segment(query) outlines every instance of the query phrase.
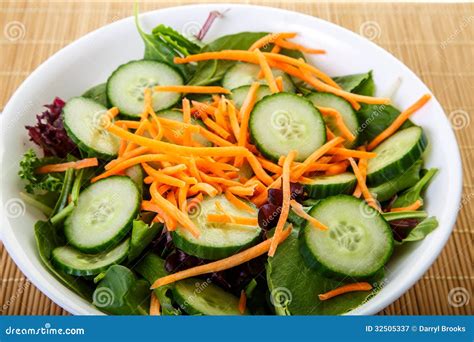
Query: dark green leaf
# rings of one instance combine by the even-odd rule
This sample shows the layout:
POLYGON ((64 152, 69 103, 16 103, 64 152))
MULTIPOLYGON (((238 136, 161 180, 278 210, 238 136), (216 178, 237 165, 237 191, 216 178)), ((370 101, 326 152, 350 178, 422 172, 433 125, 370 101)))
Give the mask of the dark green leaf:
POLYGON ((161 230, 164 226, 162 224, 156 223, 151 224, 150 226, 144 222, 140 220, 134 220, 133 225, 130 244, 130 248, 128 256, 128 260, 131 261, 138 257, 151 242, 161 230))
POLYGON ((289 314, 296 315, 333 315, 345 313, 355 308, 364 303, 372 292, 354 292, 341 295, 325 301, 320 301, 317 295, 338 287, 346 283, 326 278, 322 276, 317 272, 307 267, 299 252, 297 233, 293 232, 278 248, 274 257, 269 259, 267 266, 267 279, 270 292, 274 303, 283 305, 275 305, 276 314, 285 315, 289 314))
POLYGON ((343 76, 333 77, 334 81, 340 85, 344 90, 357 94, 369 96, 373 96, 375 92, 375 86, 372 75, 372 71, 368 71, 370 72, 360 74, 356 74, 343 76))
POLYGON ((34 229, 36 242, 39 255, 41 260, 48 270, 66 286, 76 293, 89 301, 92 300, 93 289, 90 283, 80 277, 75 277, 65 273, 60 270, 55 269, 51 262, 51 253, 53 249, 66 243, 64 236, 53 227, 49 222, 43 221, 38 221, 35 225, 34 229))
POLYGON ((418 219, 422 220, 426 218, 427 218, 428 214, 424 211, 402 211, 398 212, 386 212, 382 213, 382 215, 387 222, 406 219, 418 219))
MULTIPOLYGON (((149 253, 138 263, 134 269, 137 272, 145 278, 151 284, 159 278, 168 275, 168 273, 165 269, 165 261, 155 254, 149 253)), ((158 299, 160 303, 163 315, 181 315, 181 311, 173 306, 172 294, 171 290, 173 285, 161 286, 154 290, 154 292, 158 299)))
POLYGON ((201 46, 193 42, 176 31, 170 27, 166 26, 167 25, 160 24, 152 30, 152 34, 159 38, 163 39, 166 41, 176 49, 180 51, 183 55, 196 54, 200 52, 201 46))
POLYGON ((417 200, 422 199, 421 195, 437 172, 439 169, 432 168, 413 186, 405 191, 396 199, 392 205, 392 207, 397 208, 405 207, 412 204, 417 200))
POLYGON ((148 315, 150 291, 148 282, 142 280, 138 280, 132 271, 125 267, 120 265, 114 265, 109 267, 105 275, 98 285, 93 295, 93 304, 100 309, 109 313, 117 315, 148 315))
POLYGON ((143 41, 145 46, 144 59, 154 60, 156 61, 165 63, 179 70, 184 75, 188 75, 191 68, 188 64, 174 64, 174 57, 180 56, 180 52, 175 49, 173 45, 159 38, 152 34, 148 34, 144 32, 141 28, 139 24, 138 17, 138 12, 136 9, 135 14, 135 21, 137 29, 143 41))
POLYGON ((412 229, 406 238, 405 238, 400 242, 399 242, 395 240, 395 244, 399 245, 408 242, 418 241, 423 239, 430 233, 438 227, 438 222, 436 218, 437 217, 429 217, 420 222, 416 227, 412 229))
POLYGON ((106 92, 106 83, 102 83, 102 84, 97 85, 87 90, 82 96, 94 100, 99 103, 105 106, 105 107, 109 107, 109 105, 106 92))
MULTIPOLYGON (((371 141, 388 127, 399 115, 401 111, 390 105, 369 105, 363 104, 361 108, 357 113, 359 120, 360 127, 359 128, 359 142, 362 143, 371 141)), ((407 120, 401 127, 400 130, 414 125, 408 120, 407 120)))
POLYGON ((397 193, 410 187, 416 184, 420 179, 420 172, 423 161, 421 159, 416 162, 402 174, 395 178, 391 180, 381 184, 376 187, 369 188, 370 192, 375 195, 378 201, 384 201, 388 200, 393 197, 397 193))

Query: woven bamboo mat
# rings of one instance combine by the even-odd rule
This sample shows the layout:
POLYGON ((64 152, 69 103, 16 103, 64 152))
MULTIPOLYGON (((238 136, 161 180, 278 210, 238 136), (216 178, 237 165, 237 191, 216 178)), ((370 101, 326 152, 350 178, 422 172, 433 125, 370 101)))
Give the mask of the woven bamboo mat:
MULTIPOLYGON (((381 313, 386 315, 401 314, 425 315, 440 314, 474 314, 472 292, 474 279, 472 245, 474 210, 474 157, 474 124, 470 122, 474 115, 474 4, 468 4, 334 3, 315 3, 311 1, 244 1, 244 2, 283 8, 316 16, 330 21, 367 36, 392 53, 418 74, 434 93, 448 114, 454 127, 461 150, 464 168, 463 204, 453 233, 442 253, 435 263, 413 288, 381 313)), ((12 93, 33 70, 48 57, 66 45, 87 33, 106 24, 131 15, 133 1, 49 1, 0 1, 0 25, 3 33, 0 38, 0 109, 4 107, 12 93)), ((16 266, 0 243, 1 265, 1 278, 0 301, 2 314, 63 315, 69 314, 53 303, 30 283, 16 266)), ((148 1, 141 5, 142 11, 199 2, 195 1, 148 1)))

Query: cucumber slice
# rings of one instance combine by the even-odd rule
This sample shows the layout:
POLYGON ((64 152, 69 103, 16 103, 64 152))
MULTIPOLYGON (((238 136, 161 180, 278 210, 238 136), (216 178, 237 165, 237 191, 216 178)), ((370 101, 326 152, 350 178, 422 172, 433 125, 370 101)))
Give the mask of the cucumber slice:
POLYGON ((420 158, 427 145, 427 140, 423 133, 422 127, 414 126, 399 131, 383 142, 372 151, 378 154, 375 158, 369 159, 367 166, 367 179, 371 186, 376 186, 394 178, 403 173, 414 163, 420 158))
MULTIPOLYGON (((134 117, 139 117, 143 110, 144 106, 144 90, 158 85, 183 85, 183 77, 174 69, 166 64, 150 60, 139 60, 129 62, 118 67, 109 78, 107 82, 107 96, 109 101, 112 106, 118 107, 123 115, 134 117)), ((153 106, 155 111, 168 108, 172 106, 179 101, 181 94, 174 92, 153 92, 153 106)))
MULTIPOLYGON (((237 63, 227 70, 223 79, 222 84, 224 88, 232 90, 245 85, 249 85, 257 81, 263 84, 267 84, 265 78, 258 79, 258 75, 261 69, 259 65, 247 63, 237 63)), ((283 90, 286 92, 295 92, 295 87, 291 79, 287 74, 280 70, 276 69, 271 69, 274 77, 282 76, 283 86, 283 90)))
MULTIPOLYGON (((235 315, 242 315, 239 311, 239 299, 226 291, 208 281, 195 278, 191 278, 177 282, 173 288, 173 295, 180 308, 190 315, 208 315, 212 316, 235 315)), ((244 314, 248 314, 247 310, 244 314)))
POLYGON ((87 276, 96 275, 106 270, 109 266, 119 263, 125 259, 129 250, 129 239, 126 240, 111 250, 102 252, 97 254, 85 254, 70 246, 64 246, 55 248, 52 252, 52 263, 58 268, 69 274, 77 276, 87 276))
POLYGON ((329 196, 341 194, 348 194, 352 192, 356 186, 357 180, 353 173, 346 172, 341 174, 329 176, 317 176, 311 177, 311 182, 304 182, 303 184, 306 192, 310 198, 320 199, 325 198, 329 196))
POLYGON ((120 139, 111 134, 102 126, 103 122, 102 119, 106 113, 107 108, 94 100, 82 97, 76 97, 69 100, 63 108, 63 123, 68 135, 78 146, 78 147, 89 155, 94 155, 99 157, 110 158, 117 154, 120 144, 120 139))
MULTIPOLYGON (((343 119, 344 123, 354 136, 357 138, 358 135, 359 121, 355 111, 352 107, 349 102, 342 98, 333 94, 320 92, 316 93, 313 92, 306 96, 314 105, 323 107, 327 107, 332 108, 338 111, 341 115, 343 119)), ((338 127, 335 123, 335 119, 331 116, 325 116, 324 119, 326 123, 329 127, 337 136, 341 136, 341 132, 338 127)), ((348 146, 352 146, 356 140, 353 142, 346 142, 345 145, 348 146)))
MULTIPOLYGON (((224 195, 220 195, 213 197, 207 197, 201 202, 194 215, 190 215, 192 220, 200 230, 201 234, 199 238, 196 238, 187 231, 178 226, 176 230, 172 232, 173 241, 176 247, 191 255, 210 260, 214 260, 224 258, 236 253, 240 250, 247 248, 255 244, 260 238, 261 229, 258 225, 254 226, 240 225, 227 223, 223 224, 217 223, 207 223, 207 214, 223 214, 216 208, 216 202, 219 201, 226 213, 233 216, 250 217, 256 217, 257 208, 254 215, 246 211, 237 208, 226 199, 224 195)), ((250 202, 249 205, 253 206, 250 202)))
POLYGON ((356 278, 367 278, 375 274, 388 260, 392 253, 394 243, 392 233, 389 225, 378 211, 367 205, 363 200, 347 195, 338 195, 322 200, 312 208, 309 214, 329 227, 329 231, 322 231, 314 228, 308 224, 300 231, 300 252, 308 265, 326 275, 339 278, 351 277, 356 278))
POLYGON ((92 184, 80 194, 76 208, 72 212, 65 221, 64 230, 65 235, 70 245, 85 253, 94 253, 102 251, 113 246, 123 239, 130 229, 132 224, 133 219, 137 216, 140 204, 140 193, 136 185, 129 177, 121 176, 112 176, 92 184))
MULTIPOLYGON (((250 85, 246 85, 233 89, 232 92, 231 97, 234 102, 235 106, 240 109, 246 97, 251 86, 250 85)), ((262 98, 266 96, 271 94, 269 87, 265 85, 261 85, 257 91, 256 96, 256 102, 260 101, 262 98)))
MULTIPOLYGON (((158 116, 171 120, 183 122, 183 112, 176 110, 162 110, 157 113, 158 116)), ((207 147, 212 146, 212 143, 199 133, 195 133, 192 135, 192 139, 202 145, 207 147)), ((200 119, 191 118, 191 123, 201 125, 199 126, 205 127, 204 123, 200 119)), ((177 130, 173 130, 174 133, 180 136, 184 134, 184 129, 183 131, 177 130)), ((167 139, 162 139, 165 140, 167 139)))
POLYGON ((281 155, 286 155, 292 150, 296 150, 298 153, 295 161, 303 161, 315 150, 325 143, 326 139, 326 132, 325 125, 320 113, 309 100, 297 95, 288 93, 278 93, 265 97, 256 104, 250 115, 250 121, 249 126, 251 139, 261 153, 267 158, 277 162, 281 155))

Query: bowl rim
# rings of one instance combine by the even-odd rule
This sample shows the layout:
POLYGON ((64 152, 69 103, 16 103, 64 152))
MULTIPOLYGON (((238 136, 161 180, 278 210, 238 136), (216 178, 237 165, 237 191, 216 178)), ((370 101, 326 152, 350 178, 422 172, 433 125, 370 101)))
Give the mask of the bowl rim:
MULTIPOLYGON (((417 282, 433 263, 441 252, 450 236, 457 218, 462 191, 462 166, 459 148, 453 130, 450 125, 446 132, 454 143, 451 157, 455 159, 456 163, 452 170, 455 174, 453 200, 450 204, 447 227, 443 227, 443 233, 432 247, 430 254, 426 253, 417 264, 418 268, 410 270, 408 278, 403 284, 384 296, 375 296, 369 301, 347 313, 349 315, 365 315, 376 314, 395 301, 417 282)), ((40 271, 34 268, 26 256, 14 234, 11 226, 5 215, 2 215, 2 233, 1 238, 5 248, 18 267, 37 288, 62 308, 73 314, 86 315, 95 310, 94 314, 103 314, 95 308, 87 310, 78 306, 75 300, 57 291, 54 285, 59 284, 63 287, 68 287, 54 277, 58 284, 38 279, 43 277, 40 271)), ((223 3, 209 3, 167 7, 139 14, 140 19, 154 16, 158 13, 165 14, 171 12, 196 8, 207 8, 211 10, 222 10, 235 8, 273 12, 303 18, 321 23, 339 31, 351 38, 369 45, 383 54, 411 77, 418 81, 429 91, 429 89, 421 79, 409 68, 405 64, 390 53, 370 40, 355 33, 344 27, 311 15, 290 10, 259 5, 223 3)), ((127 21, 133 21, 133 15, 100 27, 88 33, 67 45, 49 57, 36 68, 22 83, 16 90, 5 105, 1 121, 11 114, 13 105, 31 80, 51 63, 61 59, 73 46, 90 40, 102 30, 117 27, 127 21)), ((443 113, 445 112, 434 95, 431 100, 436 107, 443 113)), ((44 267, 42 271, 50 272, 44 267)), ((2 146, 2 161, 4 152, 2 146)), ((2 205, 4 200, 2 195, 2 205)))

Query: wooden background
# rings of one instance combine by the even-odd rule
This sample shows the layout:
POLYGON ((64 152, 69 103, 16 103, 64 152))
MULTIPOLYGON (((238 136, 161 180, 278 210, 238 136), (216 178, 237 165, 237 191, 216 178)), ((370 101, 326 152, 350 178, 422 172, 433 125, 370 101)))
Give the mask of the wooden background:
MULTIPOLYGON (((464 182, 462 207, 452 236, 437 261, 412 289, 380 313, 389 315, 398 314, 428 315, 437 314, 473 314, 473 250, 472 246, 474 198, 473 158, 474 144, 474 100, 474 4, 468 4, 336 3, 305 1, 244 1, 249 3, 289 9, 319 17, 365 35, 393 54, 419 75, 440 101, 452 123, 460 146, 464 168, 464 182)), ((0 1, 0 90, 0 110, 4 107, 12 93, 31 72, 47 58, 68 44, 87 33, 102 26, 132 14, 133 1, 0 1)), ((31 284, 14 264, 0 243, 1 267, 0 311, 5 315, 64 315, 69 314, 52 302, 31 284)), ((142 1, 141 12, 201 1, 142 1)))

